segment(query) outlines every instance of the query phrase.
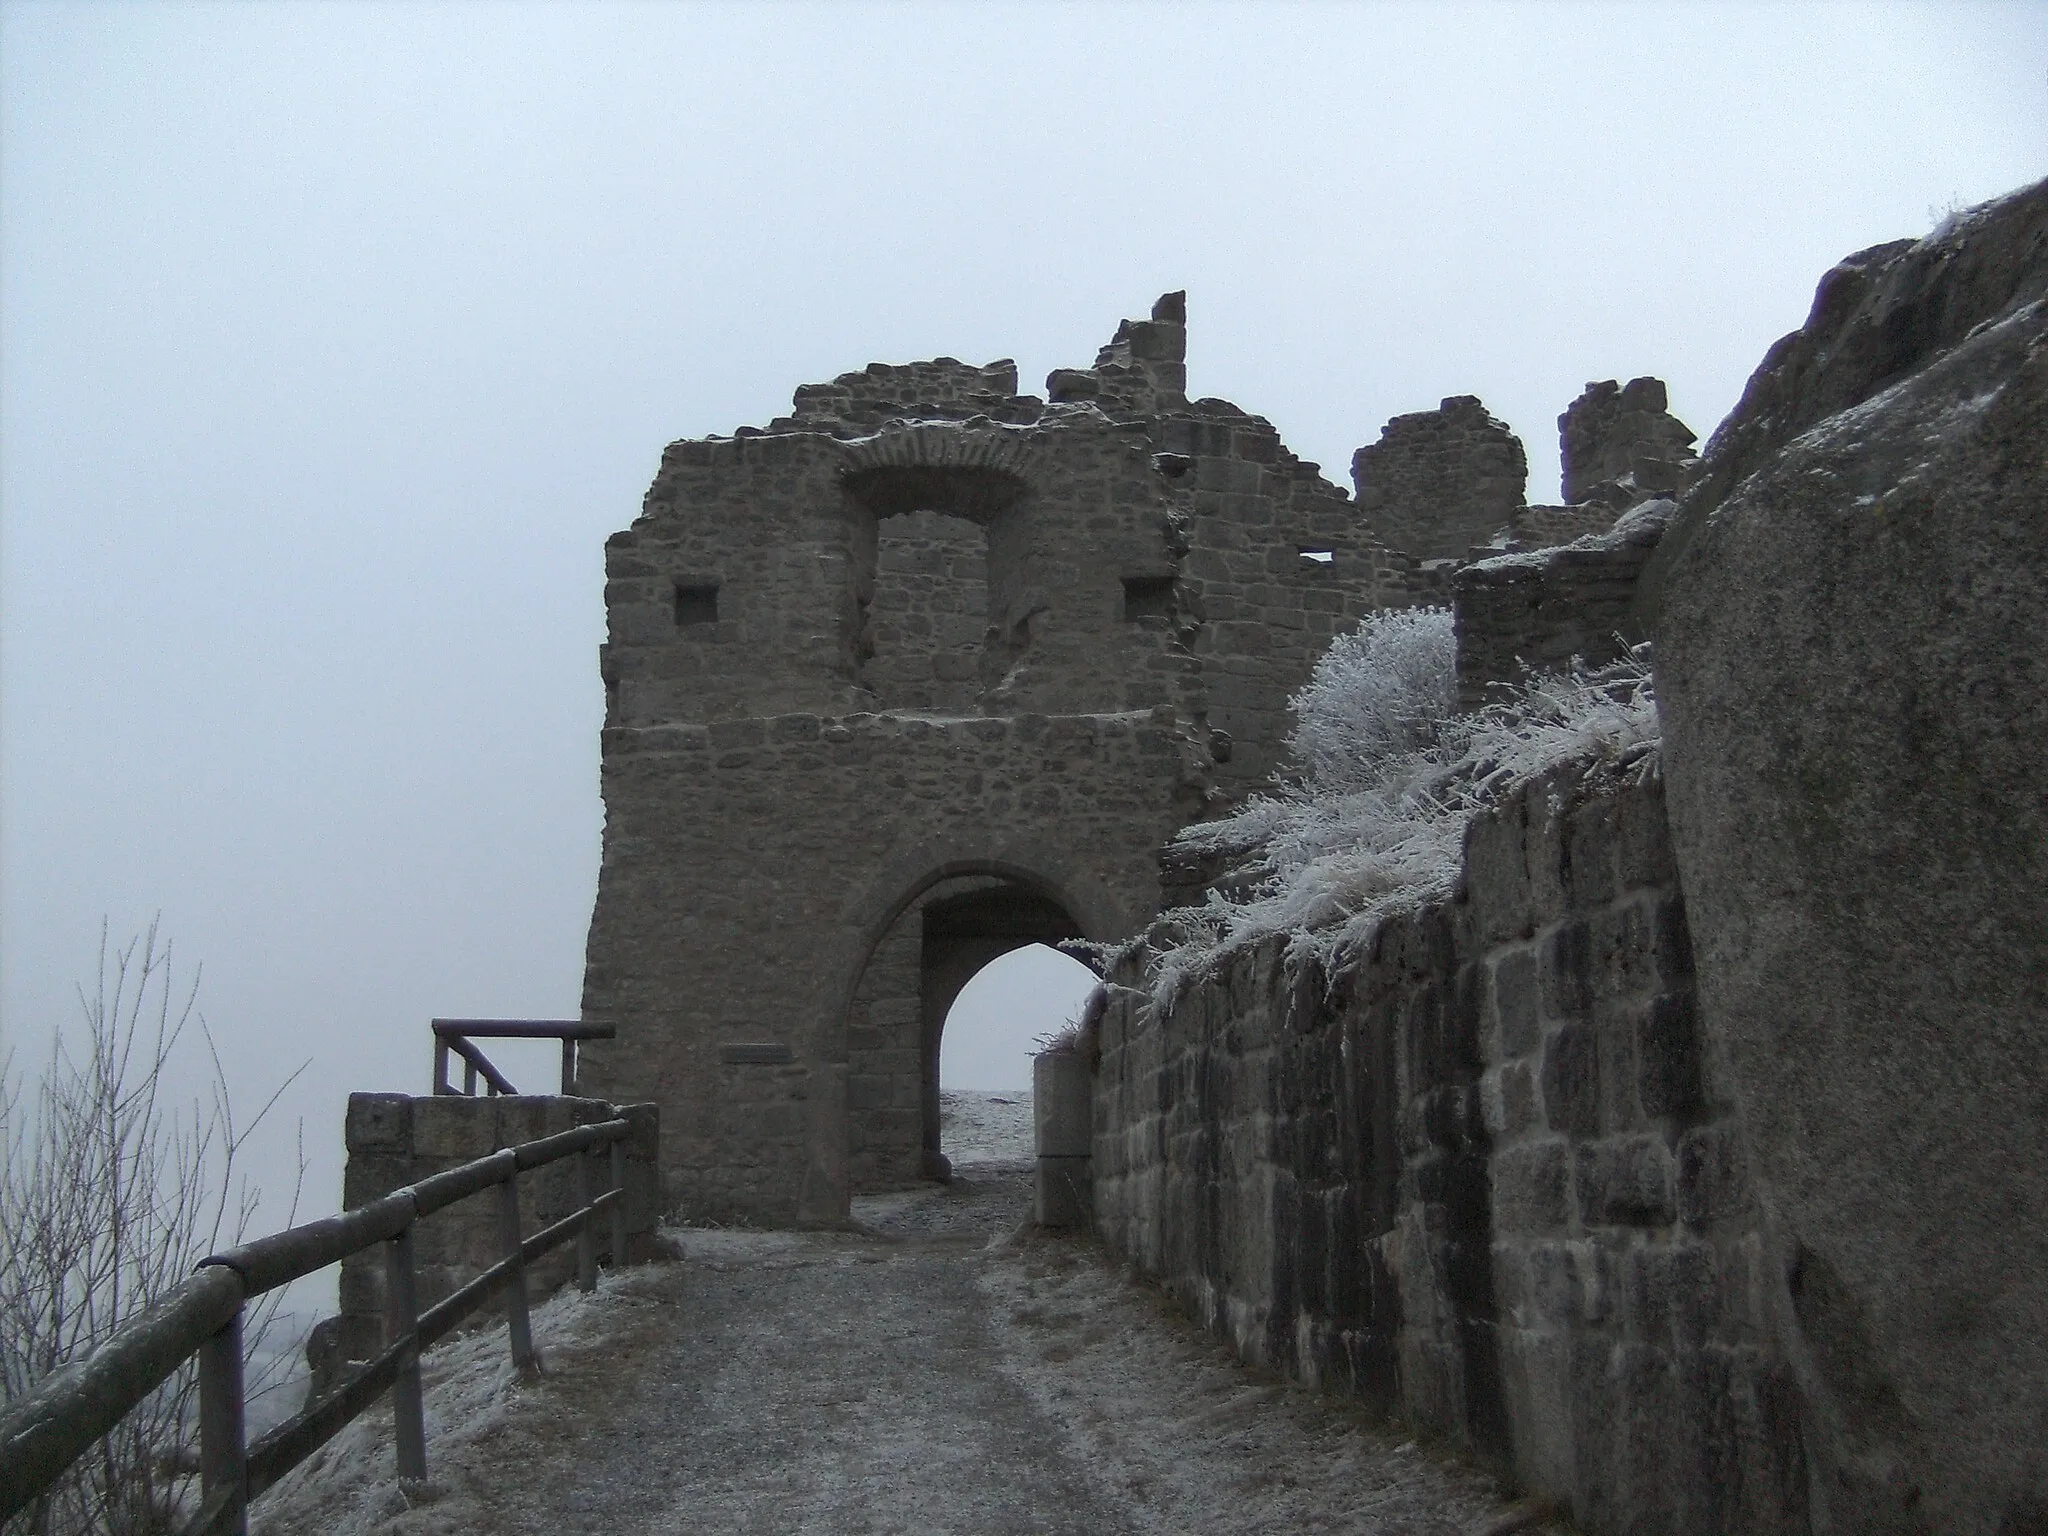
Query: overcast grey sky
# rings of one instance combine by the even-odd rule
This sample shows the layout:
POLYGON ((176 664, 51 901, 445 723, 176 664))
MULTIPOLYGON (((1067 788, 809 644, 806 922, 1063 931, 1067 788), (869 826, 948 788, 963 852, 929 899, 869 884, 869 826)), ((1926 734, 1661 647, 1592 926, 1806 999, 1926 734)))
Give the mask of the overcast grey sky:
POLYGON ((182 955, 205 961, 204 1008, 248 1090, 310 1059, 285 1108, 306 1121, 313 1210, 337 1202, 340 1104, 348 1089, 425 1089, 429 1015, 573 1016, 597 862, 602 542, 633 517, 664 443, 777 415, 795 386, 880 360, 1017 357, 1028 387, 1093 351, 1164 289, 1189 290, 1191 387, 1265 415, 1336 480, 1388 416, 1477 392, 1530 446, 1533 498, 1556 494, 1555 417, 1587 380, 1655 372, 1703 439, 1832 261, 2048 173, 2048 9, 2040 5, 1120 5, 14 4, 0 8, 0 1005, 8 1039, 30 1042, 71 1013, 105 913, 118 936, 158 913, 182 955))

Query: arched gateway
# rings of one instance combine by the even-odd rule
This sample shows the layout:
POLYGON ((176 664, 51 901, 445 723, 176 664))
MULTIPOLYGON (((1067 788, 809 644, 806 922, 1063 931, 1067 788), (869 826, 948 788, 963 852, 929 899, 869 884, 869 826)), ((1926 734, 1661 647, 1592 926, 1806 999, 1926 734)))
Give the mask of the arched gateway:
POLYGON ((1163 902, 1160 844, 1174 828, 1267 779, 1286 723, 1284 703, 1332 635, 1369 611, 1413 600, 1414 562, 1371 541, 1347 496, 1285 450, 1268 424, 1220 401, 1185 399, 1182 301, 1170 294, 1147 321, 1126 323, 1092 369, 1055 372, 1049 401, 1017 395, 1013 364, 880 366, 797 391, 794 413, 757 432, 671 444, 637 521, 607 543, 603 861, 588 947, 584 1013, 619 1030, 587 1053, 583 1078, 600 1094, 661 1102, 668 1196, 690 1214, 777 1222, 842 1220, 849 1194, 936 1172, 936 1027, 966 977, 1005 948, 1062 937, 1119 938, 1141 929, 1163 902))

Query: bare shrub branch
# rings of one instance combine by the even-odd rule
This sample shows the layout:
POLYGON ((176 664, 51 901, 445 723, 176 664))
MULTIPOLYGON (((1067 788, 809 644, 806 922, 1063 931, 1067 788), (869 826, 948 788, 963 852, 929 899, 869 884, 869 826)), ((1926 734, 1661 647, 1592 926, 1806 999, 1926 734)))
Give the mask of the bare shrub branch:
MULTIPOLYGON (((199 1259, 246 1236, 260 1196, 243 1172, 248 1139, 275 1106, 290 1077, 246 1126, 237 1124, 222 1062, 197 1002, 198 970, 183 988, 174 981, 171 946, 149 931, 115 950, 103 923, 98 970, 91 989, 79 988, 82 1029, 56 1032, 33 1088, 16 1075, 11 1047, 0 1059, 0 1385, 10 1401, 67 1364, 84 1359, 119 1327, 188 1278, 199 1259), (174 1104, 170 1074, 180 1046, 195 1024, 208 1067, 202 1096, 174 1104)), ((172 1530, 193 1458, 189 1444, 196 1377, 189 1365, 125 1418, 52 1492, 9 1524, 9 1529, 52 1536, 101 1531, 121 1535, 172 1530)), ((245 1334, 253 1353, 274 1322, 282 1292, 273 1292, 247 1309, 245 1334)))

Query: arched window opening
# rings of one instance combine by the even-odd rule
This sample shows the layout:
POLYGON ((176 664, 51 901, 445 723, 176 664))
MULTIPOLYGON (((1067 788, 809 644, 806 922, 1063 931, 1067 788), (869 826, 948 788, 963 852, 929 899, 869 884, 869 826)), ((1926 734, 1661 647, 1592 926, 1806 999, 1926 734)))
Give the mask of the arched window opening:
POLYGON ((965 715, 978 712, 982 652, 988 621, 988 535, 982 526, 965 518, 929 510, 915 510, 880 518, 877 529, 873 594, 864 609, 859 678, 881 709, 965 715))

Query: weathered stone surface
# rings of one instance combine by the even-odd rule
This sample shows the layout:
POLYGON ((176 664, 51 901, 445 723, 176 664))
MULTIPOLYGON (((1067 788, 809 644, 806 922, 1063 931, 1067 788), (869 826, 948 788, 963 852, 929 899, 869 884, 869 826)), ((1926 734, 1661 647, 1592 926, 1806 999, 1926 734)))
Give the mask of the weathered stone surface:
POLYGON ((764 430, 670 445, 636 523, 607 542, 603 862, 588 948, 583 1011, 620 1032, 585 1052, 591 1091, 660 1099, 673 1192, 691 1214, 778 1222, 843 1220, 849 1191, 894 1188, 940 1172, 936 1071, 946 1006, 975 969, 1020 944, 1080 937, 1115 941, 1145 926, 1163 899, 1158 847, 1176 827, 1268 781, 1290 722, 1285 703, 1333 637, 1372 611, 1441 594, 1442 576, 1373 540, 1350 498, 1286 449, 1271 424, 1221 400, 1185 398, 1185 300, 1169 293, 1144 320, 1125 321, 1090 369, 1055 372, 1052 402, 1018 395, 1011 363, 878 365, 797 391, 793 411, 764 430), (781 1061, 732 1047, 780 1047, 781 1061))
MULTIPOLYGON (((1676 841, 1706 1018, 1722 1043, 1753 1139, 1754 1172, 1775 1215, 1774 1259, 1799 1339, 1802 1432, 1819 1466, 1817 1529, 1990 1533, 2040 1529, 2048 1488, 2048 751, 2048 183, 1961 217, 1920 243, 1900 242, 1855 255, 1822 280, 1807 326, 1772 349, 1714 443, 1673 538, 1656 659, 1676 841)), ((1689 1221, 1718 1217, 1740 1197, 1729 1159, 1694 1131, 1680 1154, 1680 1202, 1689 1221)))
POLYGON ((1649 498, 1682 490, 1697 471, 1698 461, 1691 447, 1697 435, 1668 411, 1665 385, 1654 377, 1638 377, 1624 386, 1613 380, 1588 383, 1585 390, 1558 419, 1562 470, 1562 493, 1568 505, 1599 501, 1617 510, 1649 498))
POLYGON ((1161 1281, 1245 1356, 1402 1414, 1495 1460, 1524 1487, 1567 1500, 1580 1527, 1603 1533, 1808 1532, 1806 1463, 1778 1339, 1764 1324, 1753 1281, 1763 1243, 1729 1087, 1697 1022, 1679 892, 1656 774, 1617 785, 1564 766, 1472 824, 1461 898, 1387 927, 1334 986, 1312 966, 1290 973, 1280 942, 1261 946, 1161 1011, 1135 989, 1112 989, 1096 1025, 1095 1221, 1107 1244, 1161 1281))
POLYGON ((1506 425, 1490 415, 1476 396, 1444 398, 1439 409, 1389 419, 1378 441, 1354 453, 1352 471, 1358 503, 1377 535, 1389 545, 1421 558, 1465 557, 1467 550, 1507 524, 1523 505, 1528 466, 1522 445, 1506 425))

